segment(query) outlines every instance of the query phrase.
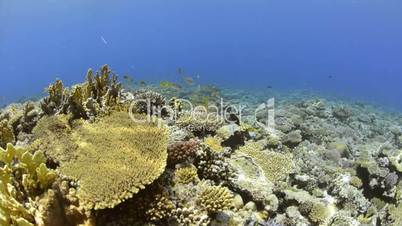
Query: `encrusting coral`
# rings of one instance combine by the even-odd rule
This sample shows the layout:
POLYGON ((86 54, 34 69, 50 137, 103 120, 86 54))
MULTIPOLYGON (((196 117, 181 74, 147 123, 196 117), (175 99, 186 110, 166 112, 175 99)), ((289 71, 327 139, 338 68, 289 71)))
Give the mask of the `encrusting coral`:
POLYGON ((167 131, 163 126, 159 127, 154 122, 139 123, 133 122, 126 112, 115 112, 110 115, 99 119, 92 124, 85 121, 79 121, 72 127, 68 125, 63 117, 58 117, 56 121, 54 116, 42 119, 34 130, 34 134, 38 140, 35 143, 36 147, 45 151, 46 155, 60 164, 60 172, 64 175, 78 181, 77 195, 89 208, 100 209, 111 208, 129 198, 159 177, 165 168, 167 157, 167 131))

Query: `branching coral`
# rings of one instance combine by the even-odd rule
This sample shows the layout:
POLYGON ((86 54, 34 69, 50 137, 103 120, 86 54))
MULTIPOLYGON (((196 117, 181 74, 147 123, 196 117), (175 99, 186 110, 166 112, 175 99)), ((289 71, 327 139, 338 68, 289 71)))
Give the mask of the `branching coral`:
POLYGON ((161 192, 163 193, 156 194, 150 202, 148 207, 146 211, 145 212, 145 216, 151 221, 158 221, 164 219, 166 219, 172 215, 172 211, 175 207, 172 201, 171 201, 167 192, 161 192))
POLYGON ((190 139, 192 140, 186 141, 176 142, 168 147, 168 156, 169 162, 173 164, 187 161, 191 161, 196 155, 199 148, 200 144, 199 140, 195 139, 190 139))
POLYGON ((35 146, 45 151, 48 156, 60 163, 60 173, 80 182, 77 191, 77 195, 89 209, 93 208, 98 209, 111 208, 129 198, 159 177, 165 168, 167 157, 167 130, 163 127, 158 127, 157 123, 149 122, 139 123, 132 121, 128 114, 123 112, 115 112, 108 116, 104 117, 92 124, 85 121, 77 122, 71 129, 63 120, 63 116, 43 118, 34 130, 35 136, 39 139, 35 142, 35 146))
POLYGON ((114 226, 137 225, 146 225, 151 222, 165 223, 168 219, 174 215, 174 210, 177 208, 169 195, 168 191, 161 187, 156 183, 154 183, 141 191, 131 199, 124 202, 112 209, 106 209, 98 211, 97 225, 114 226))
POLYGON ((205 226, 209 225, 210 221, 210 218, 205 214, 201 211, 197 209, 194 207, 185 207, 181 208, 178 208, 173 211, 175 219, 179 225, 189 225, 205 226))
POLYGON ((202 150, 198 154, 196 164, 200 178, 205 179, 213 180, 217 183, 225 183, 231 180, 233 176, 233 172, 228 163, 226 159, 230 153, 213 151, 209 148, 204 146, 202 150))
POLYGON ((190 166, 188 166, 176 169, 174 177, 174 182, 176 183, 187 184, 198 181, 197 168, 192 165, 190 166))
POLYGON ((244 146, 239 149, 240 152, 252 158, 258 166, 260 166, 266 177, 270 181, 274 183, 284 179, 292 172, 294 166, 293 160, 293 156, 290 154, 284 154, 272 151, 266 151, 262 150, 262 146, 258 143, 250 142, 244 146))
POLYGON ((119 104, 119 100, 121 91, 121 85, 117 81, 117 76, 113 74, 107 65, 103 65, 98 72, 97 70, 96 75, 90 68, 87 73, 87 81, 80 85, 75 86, 71 89, 64 88, 62 83, 59 79, 48 87, 49 96, 44 98, 41 103, 42 110, 48 115, 61 114, 61 113, 65 114, 70 113, 75 118, 94 119, 95 116, 104 112, 108 112, 110 109, 119 104))
POLYGON ((215 213, 223 211, 231 208, 233 204, 233 196, 229 190, 225 187, 219 186, 207 186, 201 193, 198 198, 198 202, 200 206, 209 212, 207 213, 215 213))

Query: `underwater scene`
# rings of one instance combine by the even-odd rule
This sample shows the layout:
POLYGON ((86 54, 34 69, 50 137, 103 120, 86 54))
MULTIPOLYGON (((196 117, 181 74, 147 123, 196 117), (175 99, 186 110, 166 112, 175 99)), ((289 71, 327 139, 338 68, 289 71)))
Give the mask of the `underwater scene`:
POLYGON ((384 226, 402 226, 402 0, 118 0, 114 1, 98 0, 0 0, 0 226, 384 226))

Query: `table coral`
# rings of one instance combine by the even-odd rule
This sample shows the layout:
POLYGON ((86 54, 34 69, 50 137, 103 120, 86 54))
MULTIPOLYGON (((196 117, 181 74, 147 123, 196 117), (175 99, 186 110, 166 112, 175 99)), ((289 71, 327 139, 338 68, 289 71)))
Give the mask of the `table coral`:
POLYGON ((158 127, 157 123, 149 122, 139 123, 132 121, 128 114, 124 112, 115 112, 110 115, 99 119, 93 124, 86 121, 79 121, 71 127, 63 121, 63 117, 50 117, 42 119, 38 124, 38 128, 34 129, 34 133, 37 139, 35 143, 37 148, 43 149, 49 157, 59 162, 61 174, 78 181, 79 186, 77 192, 78 197, 86 204, 88 209, 97 209, 112 208, 132 196, 159 177, 165 168, 167 157, 167 131, 164 126, 158 127))
POLYGON ((260 167, 269 181, 275 183, 286 178, 292 171, 294 166, 293 160, 293 156, 290 154, 284 154, 272 151, 262 150, 261 144, 251 142, 240 148, 239 151, 241 153, 251 157, 256 164, 260 167))

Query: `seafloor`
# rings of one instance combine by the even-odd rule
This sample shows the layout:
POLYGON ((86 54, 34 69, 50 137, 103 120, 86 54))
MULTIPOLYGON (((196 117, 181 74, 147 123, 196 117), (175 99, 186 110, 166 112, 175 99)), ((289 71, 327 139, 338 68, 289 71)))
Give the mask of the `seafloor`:
POLYGON ((388 112, 364 103, 329 99, 303 92, 284 92, 226 89, 208 85, 198 85, 188 78, 185 85, 164 81, 156 85, 124 78, 120 83, 106 65, 98 71, 89 70, 85 82, 69 88, 57 81, 49 86, 47 96, 39 100, 9 105, 0 111, 0 225, 30 226, 117 225, 127 226, 134 225, 255 225, 276 226, 328 225, 332 226, 383 225, 402 226, 402 114, 388 112))

